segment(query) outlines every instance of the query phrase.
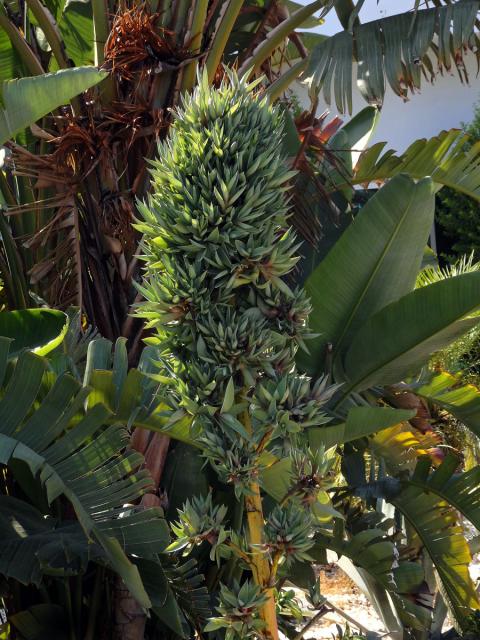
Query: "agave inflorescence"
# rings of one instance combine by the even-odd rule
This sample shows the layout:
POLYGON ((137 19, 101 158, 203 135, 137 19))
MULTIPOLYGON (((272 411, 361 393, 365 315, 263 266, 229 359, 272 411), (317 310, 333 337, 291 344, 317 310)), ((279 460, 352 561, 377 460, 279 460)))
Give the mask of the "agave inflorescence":
POLYGON ((297 240, 288 223, 288 185, 292 175, 282 159, 282 114, 253 92, 254 87, 230 73, 217 91, 209 87, 205 76, 192 96, 186 97, 175 118, 170 137, 159 149, 159 160, 152 165, 153 190, 147 204, 140 206, 144 221, 137 226, 145 235, 145 279, 141 290, 146 300, 138 310, 157 334, 149 340, 158 346, 161 361, 172 380, 172 406, 192 416, 192 429, 204 455, 224 483, 233 485, 237 499, 244 500, 248 533, 245 545, 241 530, 228 530, 227 511, 216 506, 210 498, 188 502, 173 529, 177 539, 170 549, 190 551, 197 543, 209 542, 217 562, 235 552, 252 574, 256 588, 247 582, 234 593, 223 587, 219 610, 232 623, 230 637, 278 637, 274 598, 277 567, 291 560, 307 560, 316 522, 314 504, 331 465, 323 453, 314 459, 304 445, 304 428, 325 423, 329 419, 322 408, 334 390, 324 378, 313 386, 309 379, 296 373, 294 357, 308 335, 309 302, 301 290, 291 291, 284 278, 296 265, 297 240), (264 519, 262 507, 262 474, 278 455, 290 457, 291 483, 283 501, 264 519))

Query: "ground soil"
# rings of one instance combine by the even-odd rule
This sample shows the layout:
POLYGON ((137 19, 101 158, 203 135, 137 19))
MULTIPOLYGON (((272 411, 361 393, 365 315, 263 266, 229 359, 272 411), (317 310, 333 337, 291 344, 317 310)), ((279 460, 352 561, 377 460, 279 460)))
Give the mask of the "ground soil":
MULTIPOLYGON (((321 592, 334 606, 340 609, 360 625, 372 632, 376 632, 381 635, 385 634, 385 640, 389 639, 379 618, 371 604, 359 589, 339 567, 333 565, 320 571, 321 592)), ((331 640, 337 636, 338 632, 337 624, 343 629, 347 621, 339 614, 332 611, 320 619, 318 623, 311 628, 305 636, 305 640, 331 640)), ((480 557, 476 556, 470 569, 473 580, 478 584, 480 583, 480 557)), ((450 628, 448 619, 444 628, 450 628)))
MULTIPOLYGON (((383 626, 374 609, 364 595, 339 567, 332 566, 320 571, 321 592, 334 606, 340 609, 369 631, 382 632, 383 626)), ((319 621, 305 636, 306 640, 310 639, 321 640, 330 640, 337 636, 338 630, 337 625, 344 629, 346 621, 342 616, 332 611, 323 616, 319 621)))

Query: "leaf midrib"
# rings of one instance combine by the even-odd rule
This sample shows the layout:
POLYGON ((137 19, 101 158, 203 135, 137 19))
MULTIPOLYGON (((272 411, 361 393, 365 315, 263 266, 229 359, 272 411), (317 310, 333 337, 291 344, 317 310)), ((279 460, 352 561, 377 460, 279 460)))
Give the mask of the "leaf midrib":
POLYGON ((394 359, 388 359, 382 362, 380 366, 373 367, 360 379, 356 383, 349 386, 342 397, 340 401, 341 402, 347 397, 350 392, 376 371, 383 369, 388 364, 401 358, 411 351, 429 340, 434 338, 441 333, 456 323, 464 319, 474 310, 480 307, 480 303, 476 303, 475 305, 444 327, 427 337, 425 337, 414 345, 396 355, 394 359))
POLYGON ((371 287, 372 282, 379 270, 381 265, 404 223, 406 216, 410 212, 416 191, 415 190, 410 198, 410 201, 404 213, 397 226, 395 231, 391 236, 390 240, 385 247, 380 256, 373 271, 368 279, 362 294, 355 305, 343 330, 339 337, 335 351, 335 360, 337 359, 341 351, 340 346, 351 325, 360 305, 362 303, 371 287))

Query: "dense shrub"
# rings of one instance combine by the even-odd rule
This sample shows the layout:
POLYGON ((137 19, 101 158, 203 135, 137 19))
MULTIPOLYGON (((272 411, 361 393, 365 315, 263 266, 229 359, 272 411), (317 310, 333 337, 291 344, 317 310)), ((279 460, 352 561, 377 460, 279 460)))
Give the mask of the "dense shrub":
MULTIPOLYGON (((445 187, 437 194, 436 205, 436 219, 440 253, 450 262, 465 254, 470 254, 473 250, 477 254, 480 250, 480 203, 456 190, 445 187)), ((470 147, 480 140, 480 102, 475 107, 474 116, 471 123, 463 126, 469 137, 466 147, 470 147)))
POLYGON ((478 253, 480 249, 480 205, 477 201, 450 188, 443 188, 436 197, 436 218, 439 234, 439 247, 441 255, 450 263, 460 256, 474 251, 478 253))

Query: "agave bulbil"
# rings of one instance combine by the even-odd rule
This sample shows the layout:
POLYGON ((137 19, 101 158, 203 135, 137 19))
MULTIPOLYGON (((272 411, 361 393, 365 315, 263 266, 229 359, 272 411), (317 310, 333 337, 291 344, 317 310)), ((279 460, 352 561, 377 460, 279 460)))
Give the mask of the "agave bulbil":
POLYGON ((169 138, 159 148, 159 160, 152 164, 152 192, 146 204, 138 205, 144 220, 136 227, 144 234, 145 279, 140 291, 145 298, 138 312, 156 334, 148 340, 159 348, 164 373, 171 379, 173 409, 191 415, 193 434, 220 480, 233 486, 237 500, 244 500, 248 533, 247 551, 243 550, 241 532, 227 528, 225 510, 220 523, 210 499, 187 503, 174 530, 179 539, 171 549, 192 548, 199 540, 212 539, 211 521, 216 521, 212 555, 217 559, 236 552, 251 572, 257 587, 238 587, 236 596, 225 590, 220 608, 225 624, 217 621, 210 624, 226 626, 235 618, 239 625, 232 638, 257 637, 260 628, 270 638, 278 637, 273 591, 278 563, 306 559, 313 543, 315 496, 330 465, 321 458, 308 464, 302 430, 329 421, 321 408, 335 390, 323 380, 315 385, 295 371, 295 353, 309 335, 307 322, 310 305, 301 289, 291 290, 285 279, 297 262, 298 241, 288 222, 289 206, 287 191, 293 174, 287 167, 282 154, 282 114, 245 82, 229 72, 218 90, 210 88, 205 74, 192 96, 185 97, 175 117, 169 138), (262 509, 262 476, 267 464, 267 454, 291 457, 298 468, 310 470, 315 479, 305 500, 305 488, 295 475, 284 505, 277 507, 265 520, 262 509), (245 590, 254 598, 248 624, 238 611, 245 590))

